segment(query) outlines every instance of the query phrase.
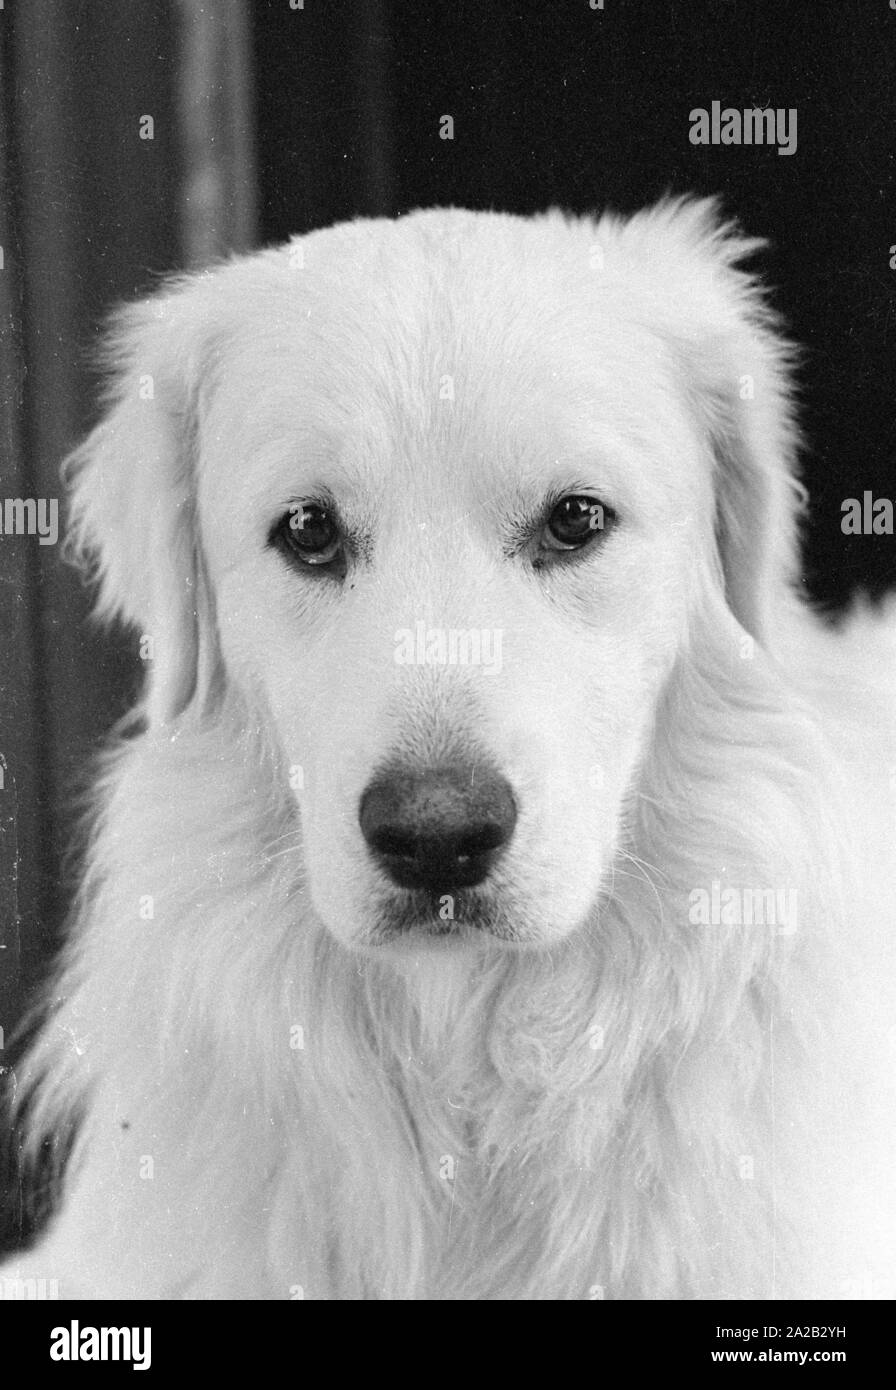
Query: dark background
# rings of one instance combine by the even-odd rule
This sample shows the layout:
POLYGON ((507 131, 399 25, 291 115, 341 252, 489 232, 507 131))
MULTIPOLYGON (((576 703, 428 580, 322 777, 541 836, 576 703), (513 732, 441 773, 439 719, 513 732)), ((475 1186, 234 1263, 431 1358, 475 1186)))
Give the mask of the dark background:
POLYGON ((867 489, 890 497, 896 492, 894 415, 896 271, 889 270, 890 246, 895 245, 894 156, 896 149, 896 15, 885 0, 708 0, 605 0, 604 11, 592 11, 587 0, 522 5, 469 0, 438 6, 398 0, 369 7, 337 2, 296 14, 278 0, 257 6, 257 137, 262 235, 268 240, 370 210, 396 214, 422 205, 451 204, 531 213, 552 204, 582 212, 608 207, 632 211, 669 190, 719 194, 750 233, 767 237, 772 245, 762 264, 796 338, 804 345, 805 474, 814 501, 807 557, 812 594, 835 606, 859 585, 878 594, 896 580, 893 539, 842 536, 840 502, 867 489), (689 112, 714 100, 736 107, 798 108, 798 151, 782 157, 772 147, 694 147, 688 142, 689 112), (454 116, 454 141, 439 139, 438 115, 454 116), (366 65, 369 80, 357 91, 350 73, 366 65), (332 53, 340 31, 345 39, 339 61, 332 53), (376 170, 369 170, 373 142, 378 145, 376 170), (366 10, 368 21, 356 31, 356 16, 366 10))
MULTIPOLYGON (((583 0, 521 4, 470 0, 307 0, 301 10, 284 0, 220 0, 206 9, 237 25, 224 46, 242 53, 245 68, 220 89, 255 151, 235 164, 245 210, 213 228, 221 249, 274 240, 343 218, 445 203, 528 213, 555 204, 574 211, 633 210, 668 191, 721 194, 728 211, 771 244, 759 262, 796 339, 803 344, 804 475, 813 498, 805 561, 809 592, 832 614, 859 588, 880 596, 896 579, 893 537, 844 537, 839 526, 846 496, 896 496, 894 393, 896 271, 888 267, 895 240, 896 14, 885 0, 606 0, 602 12, 583 0), (732 107, 798 108, 798 150, 789 158, 770 147, 692 147, 688 112, 715 100, 732 107), (454 141, 438 137, 443 114, 454 117, 454 141)), ((185 136, 194 68, 183 77, 189 14, 201 25, 199 0, 32 0, 0 10, 0 240, 6 259, 0 278, 2 496, 58 496, 58 464, 95 418, 96 381, 88 363, 109 305, 150 288, 160 274, 201 260, 181 213, 193 147, 185 136), (135 122, 142 111, 157 114, 153 143, 135 142, 135 122)), ((13 1027, 53 948, 74 880, 69 846, 78 801, 104 734, 132 697, 140 674, 132 640, 101 635, 87 624, 88 601, 58 552, 29 538, 1 537, 0 553, 0 750, 8 763, 0 804, 0 1021, 6 1044, 0 1067, 14 1060, 13 1027)), ((18 1187, 10 1182, 11 1237, 28 1224, 18 1187)))

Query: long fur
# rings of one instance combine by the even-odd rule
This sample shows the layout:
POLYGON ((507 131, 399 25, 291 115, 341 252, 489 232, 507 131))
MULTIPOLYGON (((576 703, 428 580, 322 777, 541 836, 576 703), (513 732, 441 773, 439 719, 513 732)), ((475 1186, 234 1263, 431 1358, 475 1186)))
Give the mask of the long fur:
MULTIPOLYGON (((709 330, 673 291, 658 310, 690 356, 682 389, 694 396, 714 466, 727 467, 717 574, 697 594, 624 806, 615 866, 582 928, 540 950, 388 958, 350 951, 321 924, 309 900, 296 812, 264 700, 230 681, 213 655, 190 700, 181 672, 169 684, 188 705, 177 718, 122 737, 106 758, 80 901, 43 1029, 19 1080, 28 1092, 30 1145, 73 1136, 58 1221, 13 1277, 59 1277, 63 1296, 546 1299, 845 1296, 866 1276, 885 1293, 893 1274, 886 1019, 890 996, 879 987, 882 888, 889 863, 872 863, 861 808, 880 825, 893 746, 893 626, 869 615, 857 620, 862 640, 831 637, 792 598, 798 492, 779 460, 795 437, 786 396, 786 364, 752 280, 737 271, 728 311, 760 324, 778 437, 753 450, 710 377, 715 353, 709 330), (787 885, 799 891, 799 928, 791 935, 741 926, 690 926, 689 895, 714 881, 741 886, 787 885), (759 495, 768 561, 744 575, 759 495), (752 658, 743 660, 731 606, 761 635, 752 658), (758 490, 751 458, 771 459, 769 488, 758 490), (880 766, 878 787, 853 790, 871 760, 880 766), (829 689, 853 681, 843 712, 829 689)), ((717 224, 712 209, 685 204, 582 233, 638 262, 645 239, 701 256, 722 279, 751 247, 717 224)), ((108 480, 84 472, 76 507, 91 550, 108 480)), ((105 567, 106 609, 135 617, 126 577, 105 567)), ((146 565, 172 564, 160 540, 146 565)))

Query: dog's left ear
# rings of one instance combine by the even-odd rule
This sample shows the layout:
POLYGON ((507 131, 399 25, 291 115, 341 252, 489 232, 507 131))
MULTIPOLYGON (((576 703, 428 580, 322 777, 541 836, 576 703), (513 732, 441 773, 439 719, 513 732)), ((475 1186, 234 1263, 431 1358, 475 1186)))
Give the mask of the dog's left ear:
POLYGON ((150 300, 125 308, 115 317, 105 351, 111 379, 103 420, 64 464, 63 473, 70 490, 67 554, 89 570, 99 587, 97 610, 105 619, 117 619, 137 629, 148 674, 146 708, 150 725, 166 725, 207 693, 217 664, 214 625, 195 512, 196 457, 201 401, 207 365, 208 316, 200 311, 198 282, 187 281, 150 300))
POLYGON ((665 204, 644 216, 655 273, 662 278, 656 294, 665 311, 666 334, 683 377, 683 388, 697 415, 702 436, 707 442, 714 472, 715 544, 728 606, 744 629, 767 646, 773 638, 775 607, 797 583, 799 568, 798 520, 807 496, 795 473, 798 439, 790 386, 795 352, 784 338, 757 280, 740 266, 765 244, 739 235, 736 228, 720 220, 715 200, 683 200, 665 204))
POLYGON ((718 319, 705 326, 703 341, 691 345, 690 363, 697 386, 695 405, 702 416, 714 466, 715 536, 728 605, 742 627, 766 647, 773 643, 775 609, 796 586, 800 569, 798 519, 805 502, 805 493, 795 476, 797 438, 789 392, 790 356, 749 279, 734 271, 727 304, 728 322, 718 319))

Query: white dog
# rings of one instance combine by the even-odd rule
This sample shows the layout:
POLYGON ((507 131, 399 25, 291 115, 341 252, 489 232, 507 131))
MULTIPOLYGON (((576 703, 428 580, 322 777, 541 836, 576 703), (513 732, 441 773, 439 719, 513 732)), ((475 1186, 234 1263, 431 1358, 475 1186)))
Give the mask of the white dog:
POLYGON ((49 1235, 4 1276, 58 1281, 60 1296, 359 1299, 528 1299, 890 1296, 896 1289, 893 1175, 895 646, 892 624, 863 611, 834 636, 798 599, 796 444, 787 349, 742 258, 755 251, 704 202, 676 201, 624 221, 433 211, 336 227, 177 282, 120 316, 110 349, 115 378, 108 415, 71 461, 75 548, 96 564, 102 613, 132 625, 148 670, 147 696, 109 760, 68 958, 22 1075, 32 1142, 74 1139, 49 1235))

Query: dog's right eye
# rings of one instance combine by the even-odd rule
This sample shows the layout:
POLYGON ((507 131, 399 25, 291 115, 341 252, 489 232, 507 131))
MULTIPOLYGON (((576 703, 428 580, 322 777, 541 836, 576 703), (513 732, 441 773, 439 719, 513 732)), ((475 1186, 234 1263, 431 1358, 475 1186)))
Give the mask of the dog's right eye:
POLYGON ((327 507, 312 503, 293 504, 274 527, 269 540, 289 557, 308 567, 332 571, 337 564, 344 561, 343 537, 334 514, 327 507))

